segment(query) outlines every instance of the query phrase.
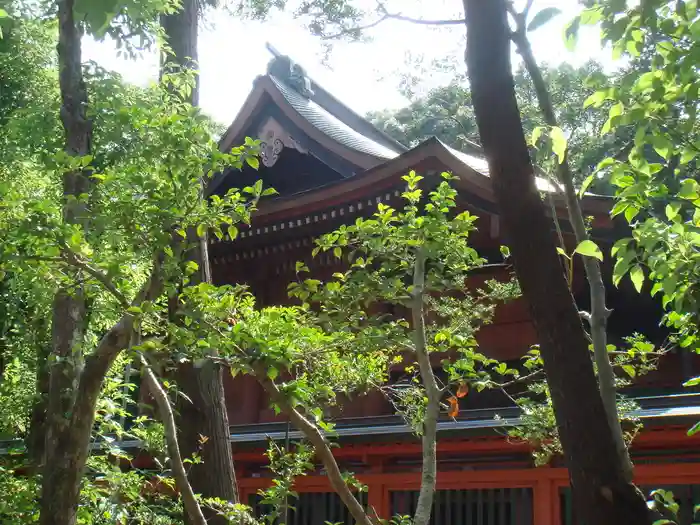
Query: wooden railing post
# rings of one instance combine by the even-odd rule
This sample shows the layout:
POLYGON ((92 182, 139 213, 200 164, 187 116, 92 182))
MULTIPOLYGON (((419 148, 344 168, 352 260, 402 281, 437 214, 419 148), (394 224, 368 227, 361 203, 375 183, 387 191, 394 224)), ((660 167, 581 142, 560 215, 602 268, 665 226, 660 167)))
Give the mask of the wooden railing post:
POLYGON ((533 488, 533 517, 535 525, 560 525, 558 490, 555 481, 545 476, 541 476, 536 482, 533 488))

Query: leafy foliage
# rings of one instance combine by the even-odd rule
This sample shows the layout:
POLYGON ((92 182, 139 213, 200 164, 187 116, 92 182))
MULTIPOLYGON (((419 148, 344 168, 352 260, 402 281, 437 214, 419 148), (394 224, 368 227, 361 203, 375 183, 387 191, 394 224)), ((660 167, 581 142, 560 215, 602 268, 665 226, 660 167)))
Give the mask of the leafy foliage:
POLYGON ((698 51, 696 2, 669 2, 657 1, 634 7, 608 2, 594 2, 582 15, 582 20, 601 23, 605 40, 611 43, 615 53, 628 55, 637 65, 614 84, 606 86, 592 95, 587 103, 608 108, 608 119, 600 132, 610 133, 624 126, 632 126, 635 131, 633 145, 626 159, 605 159, 597 168, 607 175, 616 190, 617 203, 612 214, 624 216, 632 227, 632 236, 618 241, 612 250, 617 260, 614 275, 616 284, 627 274, 640 293, 648 280, 651 284, 650 294, 660 296, 667 313, 665 320, 667 325, 678 332, 678 341, 682 347, 697 347, 697 318, 698 304, 697 283, 700 212, 700 190, 698 186, 696 158, 698 153, 697 98, 700 82, 693 58, 698 51))
MULTIPOLYGON (((568 146, 569 159, 579 184, 592 173, 597 164, 612 152, 616 152, 625 146, 625 134, 606 136, 600 136, 594 131, 604 124, 607 115, 604 110, 592 107, 583 108, 584 101, 596 92, 596 86, 607 79, 600 64, 591 62, 577 68, 564 64, 554 67, 542 66, 542 72, 550 91, 555 110, 568 146)), ((433 136, 458 150, 467 151, 480 141, 471 104, 471 95, 464 75, 455 69, 453 73, 455 78, 450 84, 432 90, 425 95, 414 99, 409 106, 395 111, 374 112, 369 115, 372 122, 397 140, 407 145, 414 145, 433 136)), ((532 138, 531 143, 536 146, 545 126, 538 104, 537 97, 527 72, 520 68, 514 75, 516 93, 525 131, 532 138)), ((541 166, 547 167, 548 154, 544 148, 542 152, 534 151, 541 166)), ((590 180, 595 183, 593 190, 600 192, 608 192, 607 188, 599 181, 590 180)))

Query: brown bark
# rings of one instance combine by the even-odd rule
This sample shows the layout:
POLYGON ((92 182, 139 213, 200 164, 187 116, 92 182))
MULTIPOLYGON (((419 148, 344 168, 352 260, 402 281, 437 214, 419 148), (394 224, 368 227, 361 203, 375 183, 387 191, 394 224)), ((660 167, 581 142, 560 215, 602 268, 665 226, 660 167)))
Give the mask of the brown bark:
POLYGON ((575 510, 580 521, 598 525, 636 525, 652 523, 643 496, 626 478, 617 460, 615 444, 598 389, 583 327, 561 267, 550 230, 550 223, 535 185, 534 175, 515 98, 510 59, 510 37, 505 0, 464 0, 467 31, 466 58, 475 113, 483 146, 488 160, 494 191, 514 259, 516 273, 536 327, 559 432, 573 488, 575 510))
MULTIPOLYGON (((67 452, 72 443, 66 443, 65 438, 75 430, 71 426, 71 412, 77 399, 78 383, 83 366, 82 349, 85 309, 84 291, 78 285, 72 289, 60 289, 54 298, 52 321, 51 362, 49 366, 48 397, 45 431, 45 468, 42 487, 41 516, 42 524, 54 523, 64 525, 71 525, 75 522, 79 485, 79 476, 82 472, 81 458, 67 452)), ((64 151, 71 156, 83 156, 90 154, 91 126, 86 114, 87 104, 87 92, 82 73, 81 56, 81 32, 73 17, 73 0, 62 0, 58 5, 59 40, 58 47, 59 81, 62 103, 60 114, 65 134, 64 151)), ((76 198, 88 190, 88 178, 84 172, 79 170, 66 172, 63 177, 63 190, 64 198, 63 219, 66 224, 85 224, 85 209, 76 198)))
MULTIPOLYGON (((170 67, 175 66, 197 72, 198 48, 198 20, 200 0, 182 0, 181 9, 173 14, 161 15, 160 24, 166 35, 168 49, 166 51, 161 69, 161 74, 170 67)), ((199 101, 199 76, 196 72, 195 77, 196 83, 190 101, 193 106, 197 106, 199 101)))
POLYGON ((188 479, 178 443, 175 421, 169 398, 163 389, 151 368, 142 356, 141 361, 147 386, 154 398, 158 409, 160 419, 164 426, 166 444, 177 487, 183 500, 183 504, 191 523, 195 525, 206 525, 207 523, 188 479))
MULTIPOLYGON (((587 318, 591 331, 591 336, 598 375, 599 390, 613 436, 620 466, 624 473, 627 481, 631 482, 633 477, 633 466, 626 446, 617 408, 617 395, 614 372, 607 350, 607 319, 609 313, 606 306, 606 291, 599 262, 595 258, 582 256, 583 264, 590 290, 591 311, 587 318)), ((517 14, 519 26, 513 35, 513 39, 534 85, 539 105, 546 123, 550 126, 559 126, 548 89, 532 51, 526 32, 525 17, 517 14)), ((578 198, 568 160, 568 153, 557 167, 557 176, 563 186, 569 217, 577 244, 590 239, 578 198)))
MULTIPOLYGON (((113 326, 101 340, 96 349, 87 357, 76 389, 72 396, 74 401, 67 414, 66 423, 60 428, 60 432, 53 431, 46 443, 47 450, 42 482, 42 489, 40 507, 40 525, 75 525, 80 489, 80 483, 88 456, 97 402, 105 376, 121 351, 127 348, 134 326, 134 318, 129 314, 124 314, 120 320, 113 326)), ((133 304, 137 305, 146 300, 153 300, 162 294, 163 284, 160 268, 161 260, 157 259, 151 276, 137 296, 133 304)))
MULTIPOLYGON (((177 373, 177 384, 190 400, 180 397, 177 404, 181 447, 186 457, 197 454, 203 459, 202 463, 192 465, 189 474, 190 482, 195 492, 205 497, 214 497, 238 503, 238 495, 232 455, 223 387, 223 373, 221 365, 208 361, 199 368, 194 368, 190 365, 181 366, 177 373)), ((210 524, 225 523, 215 512, 205 509, 205 513, 210 524)))
MULTIPOLYGON (((204 462, 193 465, 189 475, 192 488, 204 497, 214 497, 238 503, 238 493, 231 449, 221 365, 207 362, 203 367, 181 366, 177 373, 177 382, 186 397, 181 396, 177 402, 178 425, 182 450, 186 458, 198 453, 204 462)), ((166 34, 169 50, 165 56, 162 72, 173 66, 196 71, 197 63, 198 0, 184 0, 179 12, 161 16, 161 24, 166 34)), ((196 247, 190 257, 200 265, 200 282, 211 282, 206 235, 195 240, 196 247)), ((225 519, 210 510, 204 510, 211 525, 226 524, 225 519)), ((195 86, 189 102, 196 106, 199 98, 199 76, 195 72, 195 86)), ((176 317, 177 309, 175 298, 171 298, 171 315, 176 317)))

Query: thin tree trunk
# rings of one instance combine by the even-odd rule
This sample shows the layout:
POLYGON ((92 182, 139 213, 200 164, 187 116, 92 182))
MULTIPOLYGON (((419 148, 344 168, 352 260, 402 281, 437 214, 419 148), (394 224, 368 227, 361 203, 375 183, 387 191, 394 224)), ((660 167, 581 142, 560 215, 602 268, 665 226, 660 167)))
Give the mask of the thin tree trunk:
MULTIPOLYGON (((627 481, 632 482, 633 466, 626 446, 617 408, 617 396, 614 373, 607 349, 607 320, 609 312, 606 307, 606 293, 599 262, 594 257, 581 256, 589 286, 591 305, 591 312, 587 318, 591 331, 591 336, 597 370, 600 393, 615 443, 621 468, 625 474, 627 481)), ((554 111, 548 89, 534 56, 526 32, 523 20, 512 37, 523 60, 534 85, 540 109, 548 126, 558 126, 556 115, 554 111)), ((589 239, 584 218, 574 184, 567 153, 557 168, 558 179, 563 184, 569 217, 577 244, 589 239)))
MULTIPOLYGON (((178 421, 182 451, 185 456, 199 454, 204 462, 192 466, 190 470, 190 482, 195 492, 203 496, 220 498, 234 503, 238 502, 238 492, 232 455, 223 381, 223 371, 221 365, 208 361, 202 367, 196 368, 190 365, 181 366, 177 373, 178 385, 187 397, 180 396, 177 403, 178 421)), ((169 49, 164 58, 161 74, 165 72, 172 66, 194 71, 195 86, 190 96, 190 102, 196 106, 199 99, 199 76, 197 72, 197 53, 199 0, 183 0, 181 9, 176 13, 161 16, 161 25, 165 32, 169 49)), ((200 268, 199 282, 211 282, 207 238, 206 234, 196 239, 196 248, 191 255, 200 268)), ((225 525, 225 519, 214 512, 204 509, 210 525, 225 525)), ((171 300, 171 315, 176 316, 177 304, 171 300)))
POLYGON ((412 318, 414 339, 414 349, 427 399, 425 417, 423 424, 422 441, 422 469, 419 496, 414 515, 414 525, 428 525, 432 510, 436 486, 437 468, 437 423, 439 411, 441 393, 434 375, 427 349, 425 334, 424 307, 424 295, 426 262, 424 253, 419 249, 414 265, 412 318))
POLYGON ((351 514, 357 525, 375 525, 346 483, 339 468, 328 442, 318 428, 307 419, 299 411, 292 407, 284 395, 280 391, 274 382, 270 380, 264 367, 257 365, 254 369, 254 375, 271 399, 289 419, 305 436, 313 446, 317 456, 321 461, 324 467, 331 486, 341 499, 351 514))
POLYGON ((538 336, 560 437, 568 466, 577 517, 583 522, 598 525, 637 525, 652 523, 642 493, 628 481, 620 466, 613 436, 599 392, 584 330, 561 267, 550 231, 550 223, 535 185, 533 167, 530 160, 516 101, 510 59, 510 37, 505 0, 464 0, 467 31, 466 58, 475 112, 482 143, 487 157, 494 191, 514 258, 516 273, 525 298, 528 302, 538 336))
POLYGON ((153 371, 142 356, 141 361, 147 386, 156 401, 161 422, 164 426, 166 444, 177 487, 181 495, 185 509, 193 525, 207 525, 206 520, 187 477, 177 438, 177 430, 173 413, 168 396, 161 386, 153 371))

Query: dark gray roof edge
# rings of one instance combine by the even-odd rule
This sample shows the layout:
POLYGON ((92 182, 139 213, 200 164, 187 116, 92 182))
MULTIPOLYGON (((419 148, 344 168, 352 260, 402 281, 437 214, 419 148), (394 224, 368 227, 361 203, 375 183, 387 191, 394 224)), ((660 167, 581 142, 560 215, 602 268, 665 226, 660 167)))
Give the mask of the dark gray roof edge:
MULTIPOLYGON (((400 152, 408 151, 410 148, 398 141, 376 126, 370 121, 353 110, 333 95, 307 74, 307 78, 310 80, 313 93, 310 98, 331 114, 359 133, 366 136, 388 148, 398 148, 400 152)), ((276 58, 284 55, 268 43, 266 47, 276 58)), ((300 65, 297 61, 286 55, 288 57, 296 63, 300 65)))
MULTIPOLYGON (((496 414, 490 419, 439 421, 437 427, 438 432, 444 432, 464 430, 474 430, 505 429, 509 427, 517 426, 522 423, 521 417, 500 417, 496 414)), ((671 418, 687 418, 700 419, 700 406, 693 405, 689 406, 644 408, 631 411, 631 416, 641 419, 660 421, 671 418)), ((385 425, 356 425, 336 429, 334 435, 338 437, 346 437, 411 434, 413 430, 406 424, 387 424, 385 425)), ((300 439, 304 437, 301 431, 292 430, 288 433, 284 430, 279 430, 279 424, 271 422, 270 427, 275 426, 274 430, 267 431, 260 429, 261 425, 255 425, 258 430, 253 432, 230 433, 230 442, 235 443, 248 443, 263 442, 269 440, 300 439)), ((119 442, 112 442, 109 446, 117 446, 123 449, 138 449, 143 444, 137 440, 126 440, 119 442)), ((13 441, 9 440, 0 443, 0 456, 8 453, 13 441)), ((100 443, 93 443, 90 449, 97 450, 105 447, 100 443)))
POLYGON ((367 130, 375 136, 369 138, 383 142, 385 146, 398 148, 402 151, 409 151, 409 147, 395 139, 375 125, 369 120, 356 112, 343 103, 315 81, 311 79, 315 92, 312 99, 325 109, 347 124, 358 132, 366 135, 367 130), (360 125, 356 127, 342 115, 336 114, 339 113, 333 110, 338 106, 360 125), (317 93, 321 93, 324 97, 319 97, 317 93), (326 102, 322 99, 326 97, 326 102), (365 128, 364 130, 356 128, 365 128))

